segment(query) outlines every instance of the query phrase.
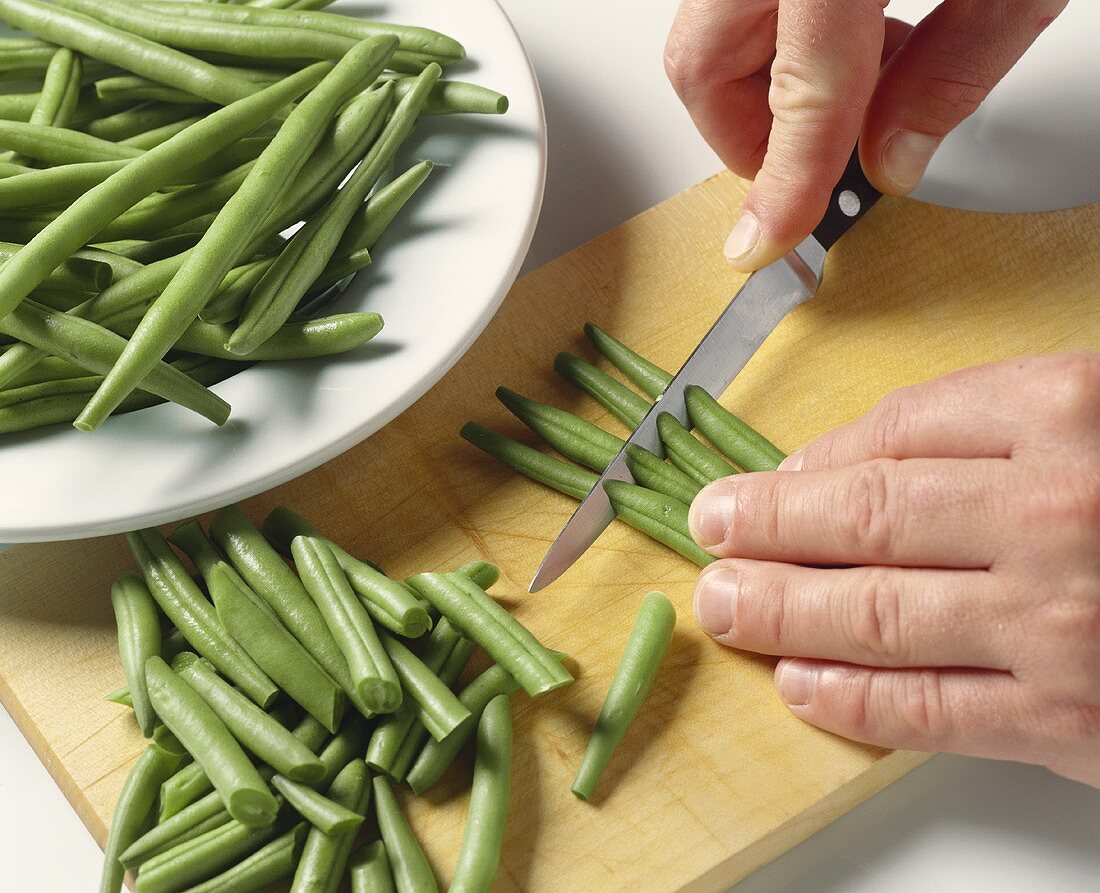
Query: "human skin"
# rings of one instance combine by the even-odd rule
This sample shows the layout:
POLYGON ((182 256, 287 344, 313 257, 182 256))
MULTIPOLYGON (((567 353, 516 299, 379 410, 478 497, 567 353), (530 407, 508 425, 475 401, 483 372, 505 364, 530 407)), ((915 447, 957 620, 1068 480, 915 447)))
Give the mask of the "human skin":
POLYGON ((771 473, 744 474, 717 481, 701 491, 691 507, 690 522, 694 539, 720 559, 699 573, 694 598, 695 619, 720 644, 783 657, 774 675, 779 696, 799 718, 846 737, 886 747, 953 752, 1044 764, 1055 772, 1100 788, 1100 351, 1012 359, 959 372, 889 394, 868 414, 808 444, 771 473))

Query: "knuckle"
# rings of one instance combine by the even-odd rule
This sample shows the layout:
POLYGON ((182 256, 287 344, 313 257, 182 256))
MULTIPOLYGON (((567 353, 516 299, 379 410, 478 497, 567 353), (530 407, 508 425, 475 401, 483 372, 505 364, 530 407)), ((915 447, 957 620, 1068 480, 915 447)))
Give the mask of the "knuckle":
POLYGON ((950 728, 950 718, 947 700, 944 695, 941 675, 934 671, 921 671, 897 675, 893 697, 893 707, 903 735, 930 749, 941 749, 947 740, 950 728))
POLYGON ((850 619, 850 634, 853 644, 861 653, 870 655, 889 664, 904 663, 907 659, 902 612, 902 594, 889 573, 875 570, 866 572, 864 582, 852 604, 853 615, 850 619))
POLYGON ((841 508, 842 531, 855 551, 877 556, 889 555, 894 528, 891 518, 898 510, 893 504, 895 496, 891 482, 893 460, 877 460, 865 464, 853 475, 843 496, 843 504, 841 508))
POLYGON ((1054 665, 1035 675, 1044 690, 1075 702, 1100 704, 1100 600, 1093 584, 1079 587, 1078 592, 1044 606, 1042 625, 1045 640, 1051 650, 1050 659, 1054 665))
POLYGON ((791 610, 787 580, 781 575, 767 574, 757 581, 753 599, 738 599, 739 602, 755 602, 754 605, 739 606, 739 610, 745 610, 755 616, 745 617, 746 623, 760 638, 781 648, 795 640, 793 628, 795 618, 791 610))
POLYGON ((940 74, 928 78, 923 92, 926 100, 924 109, 931 122, 937 124, 944 132, 974 112, 984 100, 998 80, 998 74, 994 67, 984 68, 978 54, 973 54, 941 50, 933 61, 934 69, 940 74))
POLYGON ((894 457, 901 448, 904 438, 907 421, 910 415, 909 395, 906 389, 900 389, 887 394, 875 407, 872 413, 870 437, 873 455, 888 457, 894 457))
POLYGON ((1052 365, 1051 374, 1055 379, 1054 386, 1057 390, 1056 408, 1062 421, 1074 424, 1087 424, 1095 426, 1097 417, 1100 412, 1100 353, 1078 353, 1061 357, 1052 365))

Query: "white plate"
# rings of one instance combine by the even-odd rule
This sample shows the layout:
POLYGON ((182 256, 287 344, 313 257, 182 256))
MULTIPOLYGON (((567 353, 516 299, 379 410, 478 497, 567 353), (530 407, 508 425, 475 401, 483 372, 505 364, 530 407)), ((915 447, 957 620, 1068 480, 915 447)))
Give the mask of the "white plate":
MULTIPOLYGON (((508 94, 511 104, 504 117, 473 116, 425 119, 398 158, 400 170, 422 156, 437 161, 437 168, 377 247, 374 266, 359 274, 333 309, 369 309, 381 313, 387 325, 372 345, 339 358, 257 366, 213 387, 234 409, 229 423, 220 429, 176 406, 162 405, 112 419, 91 436, 62 426, 0 438, 0 542, 43 541, 97 536, 179 519, 244 498, 290 480, 350 448, 386 424, 421 396, 462 356, 490 320, 516 276, 531 239, 542 198, 545 169, 545 135, 541 99, 527 55, 505 14, 493 0, 394 0, 381 9, 372 3, 370 13, 396 21, 433 27, 462 41, 472 61, 449 70, 448 76, 473 80, 508 94)), ((336 11, 351 12, 362 4, 338 3, 336 11)))

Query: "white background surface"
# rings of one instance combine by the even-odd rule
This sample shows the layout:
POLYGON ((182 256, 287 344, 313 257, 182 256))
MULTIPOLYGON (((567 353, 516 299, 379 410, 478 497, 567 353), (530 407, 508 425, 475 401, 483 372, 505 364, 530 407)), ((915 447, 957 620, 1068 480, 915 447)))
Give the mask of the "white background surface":
MULTIPOLYGON (((970 893, 974 891, 1090 893, 1100 890, 1100 793, 1037 768, 944 756, 929 762, 738 886, 737 893, 879 893, 970 893)), ((542 85, 550 128, 550 168, 543 214, 526 268, 537 266, 717 170, 718 164, 696 136, 663 78, 659 54, 674 5, 668 0, 502 0, 534 59, 542 85)), ((1065 95, 1066 87, 1100 84, 1100 53, 1068 58, 1054 47, 1096 45, 1098 4, 1077 0, 1036 49, 963 135, 965 140, 998 140, 985 146, 987 167, 1013 168, 1022 187, 1046 170, 1044 185, 1019 204, 1049 206, 1100 198, 1100 179, 1094 171, 1098 104, 1074 116, 1056 101, 1036 102, 1034 83, 1051 96, 1065 95), (1011 133, 1014 141, 998 155, 997 143, 1011 133)), ((101 854, 9 718, 0 713, 0 889, 2 893, 90 891, 95 888, 101 854)), ((973 206, 1005 201, 1012 191, 982 187, 961 198, 946 187, 959 175, 957 167, 934 171, 925 195, 973 206)), ((890 13, 909 19, 930 7, 930 2, 895 0, 890 13)), ((715 233, 717 251, 726 233, 715 233)))

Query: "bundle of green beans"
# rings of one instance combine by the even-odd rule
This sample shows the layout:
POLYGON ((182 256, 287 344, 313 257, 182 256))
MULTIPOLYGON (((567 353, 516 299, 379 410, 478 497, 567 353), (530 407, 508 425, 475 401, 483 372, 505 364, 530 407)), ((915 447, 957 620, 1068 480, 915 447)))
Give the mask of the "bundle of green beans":
MULTIPOLYGON (((710 445, 699 439, 672 414, 661 413, 657 425, 665 456, 634 446, 627 450, 627 464, 636 482, 607 481, 605 488, 617 517, 702 567, 714 559, 693 541, 688 528, 688 508, 695 495, 708 483, 733 473, 774 470, 786 455, 700 387, 690 385, 685 396, 689 423, 710 445)), ((573 414, 522 396, 501 386, 496 395, 507 408, 546 443, 576 465, 544 453, 469 421, 460 432, 467 441, 525 476, 581 501, 625 444, 623 439, 573 414)), ((587 323, 585 333, 594 346, 638 391, 571 353, 559 353, 554 362, 556 372, 588 394, 628 429, 633 431, 672 380, 672 375, 638 354, 599 327, 587 323)))
POLYGON ((438 890, 437 880, 394 794, 392 783, 404 781, 419 794, 442 776, 467 740, 477 739, 466 833, 451 889, 487 890, 497 869, 508 810, 512 724, 508 697, 522 688, 533 698, 573 681, 560 653, 548 650, 484 590, 499 578, 499 569, 486 561, 397 581, 336 545, 307 520, 282 506, 273 511, 259 530, 237 507, 217 512, 208 529, 190 520, 165 537, 153 528, 126 535, 139 572, 122 574, 111 589, 125 687, 108 698, 131 708, 137 728, 152 741, 129 775, 112 823, 100 893, 118 893, 125 869, 135 871, 137 893, 259 890, 278 880, 291 879, 291 890, 334 891, 349 877, 354 889, 438 890), (490 660, 489 667, 461 689, 454 688, 478 645, 490 660), (365 822, 372 803, 376 821, 365 822))
POLYGON ((170 399, 222 425, 232 408, 206 387, 258 362, 312 358, 354 350, 375 336, 384 323, 376 313, 347 313, 311 320, 337 285, 371 262, 371 248, 432 170, 424 160, 383 184, 382 179, 420 116, 505 112, 507 98, 479 85, 441 79, 441 69, 465 58, 465 49, 452 38, 426 28, 374 21, 323 10, 325 0, 257 0, 234 4, 176 0, 0 0, 0 18, 29 35, 0 40, 0 238, 6 240, 0 263, 0 434, 68 421, 89 432, 111 415, 170 399), (79 278, 61 274, 95 247, 96 255, 79 278), (48 357, 65 359, 71 375, 46 375, 48 357))

